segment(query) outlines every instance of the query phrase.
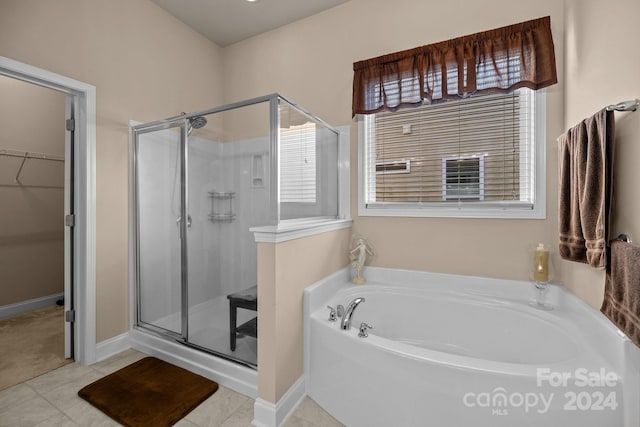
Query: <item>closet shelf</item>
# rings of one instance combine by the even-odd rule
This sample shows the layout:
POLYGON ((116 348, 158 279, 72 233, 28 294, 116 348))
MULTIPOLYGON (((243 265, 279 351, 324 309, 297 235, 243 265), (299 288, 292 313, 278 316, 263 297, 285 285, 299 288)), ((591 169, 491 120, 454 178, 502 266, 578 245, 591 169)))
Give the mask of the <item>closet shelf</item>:
POLYGON ((33 152, 16 150, 0 148, 0 156, 21 158, 22 160, 17 172, 14 180, 16 183, 20 183, 19 178, 25 163, 29 159, 60 162, 64 163, 65 159, 64 156, 49 154, 33 152))
POLYGON ((21 158, 42 160, 53 161, 64 162, 64 156, 49 154, 26 151, 22 151, 9 149, 0 148, 0 156, 15 157, 21 158))

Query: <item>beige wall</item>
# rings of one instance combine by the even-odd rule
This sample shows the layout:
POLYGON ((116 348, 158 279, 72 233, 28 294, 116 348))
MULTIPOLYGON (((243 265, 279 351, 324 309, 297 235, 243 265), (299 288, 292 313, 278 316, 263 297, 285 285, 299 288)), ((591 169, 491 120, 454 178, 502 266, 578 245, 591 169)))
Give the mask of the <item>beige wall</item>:
MULTIPOLYGON (((60 293, 64 291, 64 229, 63 225, 64 203, 64 162, 27 159, 20 173, 20 183, 15 182, 16 175, 22 163, 21 158, 0 156, 0 306, 16 303, 60 293)), ((65 94, 10 78, 0 76, 0 152, 4 149, 64 156, 65 126, 65 94)))
POLYGON ((127 208, 128 120, 148 121, 222 104, 221 60, 219 47, 184 25, 148 0, 0 0, 0 55, 70 77, 97 86, 97 290, 97 342, 128 331, 128 212, 127 208))
MULTIPOLYGON (((373 265, 495 277, 528 278, 528 247, 537 241, 555 242, 557 207, 555 191, 547 194, 548 220, 492 220, 375 218, 357 217, 357 126, 351 115, 352 62, 367 58, 551 14, 558 61, 558 74, 563 74, 563 4, 554 0, 535 2, 513 2, 509 0, 450 2, 426 2, 418 0, 354 0, 320 14, 223 49, 223 62, 226 103, 277 91, 335 126, 351 125, 352 206, 355 222, 353 231, 366 236, 376 249, 373 265)), ((275 403, 302 373, 302 332, 290 333, 302 327, 301 319, 296 322, 285 321, 289 310, 302 311, 300 296, 303 282, 280 280, 281 275, 291 274, 290 269, 307 258, 307 251, 280 251, 280 245, 261 245, 259 249, 259 270, 260 298, 261 327, 272 331, 273 337, 265 330, 260 331, 259 365, 260 369, 258 396, 275 403), (299 286, 290 304, 282 304, 281 293, 290 283, 299 286), (281 340, 293 340, 288 344, 281 340)), ((555 138, 561 133, 563 124, 562 87, 562 82, 548 90, 547 179, 549 188, 556 188, 555 138)), ((346 263, 346 253, 342 253, 342 264, 346 263)), ((303 242, 290 242, 293 248, 303 242)), ((325 274, 334 270, 327 268, 325 274)))
MULTIPOLYGON (((633 17, 640 16, 639 3, 629 0, 606 5, 596 1, 570 0, 565 11, 564 2, 550 0, 537 2, 489 1, 428 2, 403 0, 391 3, 383 0, 353 0, 348 3, 307 19, 228 47, 223 52, 226 102, 277 91, 335 125, 354 124, 350 116, 352 62, 370 57, 546 15, 551 15, 560 83, 547 90, 546 144, 547 158, 547 220, 490 220, 391 218, 357 217, 356 198, 351 199, 355 222, 353 231, 364 235, 376 246, 374 265, 494 277, 525 279, 529 277, 529 246, 540 241, 557 248, 557 137, 575 122, 608 104, 640 96, 638 75, 640 56, 636 55, 633 17), (604 29, 615 29, 617 35, 603 34, 604 29), (437 19, 443 16, 455 16, 455 19, 437 19), (566 16, 566 55, 565 50, 565 12, 566 16)), ((640 114, 618 114, 618 154, 616 158, 616 213, 613 219, 613 231, 640 235, 639 204, 634 185, 638 180, 634 159, 639 159, 640 114)), ((591 305, 599 307, 602 297, 603 275, 584 266, 561 261, 555 252, 556 281, 562 282, 591 305)), ((286 359, 275 351, 261 351, 260 366, 283 366, 260 377, 259 396, 276 403, 299 370, 285 368, 286 359)), ((266 277, 281 288, 277 270, 281 257, 277 255, 277 247, 262 247, 260 253, 275 264, 266 277)), ((355 124, 352 128, 351 165, 357 165, 357 134, 355 124)), ((278 338, 281 332, 276 311, 270 321, 278 338)), ((352 195, 357 193, 357 168, 352 166, 352 195)), ((285 263, 294 264, 303 255, 292 252, 285 263)), ((264 303, 273 305, 260 313, 280 307, 276 297, 264 303)))
POLYGON ((345 229, 276 244, 258 243, 258 310, 260 314, 258 352, 259 375, 258 380, 258 396, 275 404, 303 373, 303 289, 308 286, 347 265, 348 261, 348 251, 351 229, 345 229))
POLYGON ((351 125, 352 205, 355 220, 354 231, 367 237, 377 250, 373 265, 495 277, 526 279, 529 275, 528 247, 539 241, 555 245, 557 224, 557 183, 556 138, 563 130, 563 3, 556 0, 529 2, 511 0, 428 2, 420 0, 353 0, 333 9, 251 39, 226 47, 223 52, 225 99, 229 101, 252 97, 264 93, 277 91, 334 125, 351 125), (547 220, 497 220, 378 218, 357 216, 357 128, 351 117, 352 63, 359 60, 535 18, 551 15, 560 82, 547 90, 547 220))
MULTIPOLYGON (((638 48, 638 18, 640 14, 640 3, 636 0, 617 0, 613 2, 603 2, 595 0, 566 0, 566 42, 565 77, 566 84, 565 107, 565 128, 569 128, 608 105, 640 97, 640 54, 638 48)), ((638 191, 640 180, 640 169, 637 164, 640 157, 640 112, 616 112, 616 153, 614 163, 614 202, 612 220, 612 237, 622 233, 628 234, 636 240, 640 240, 640 199, 638 191)), ((595 307, 600 307, 604 290, 604 273, 577 263, 562 261, 559 265, 567 286, 595 307)))

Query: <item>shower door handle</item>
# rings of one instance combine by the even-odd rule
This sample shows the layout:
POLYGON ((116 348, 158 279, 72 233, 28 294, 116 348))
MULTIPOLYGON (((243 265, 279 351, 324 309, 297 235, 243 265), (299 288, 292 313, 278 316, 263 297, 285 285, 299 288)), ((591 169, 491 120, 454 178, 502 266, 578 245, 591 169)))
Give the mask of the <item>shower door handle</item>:
MULTIPOLYGON (((181 233, 181 227, 180 227, 182 220, 182 216, 178 216, 176 220, 176 224, 180 231, 181 233)), ((191 216, 189 215, 187 215, 187 229, 189 229, 191 228, 192 220, 191 216)), ((180 236, 181 238, 183 237, 181 236, 180 236)))

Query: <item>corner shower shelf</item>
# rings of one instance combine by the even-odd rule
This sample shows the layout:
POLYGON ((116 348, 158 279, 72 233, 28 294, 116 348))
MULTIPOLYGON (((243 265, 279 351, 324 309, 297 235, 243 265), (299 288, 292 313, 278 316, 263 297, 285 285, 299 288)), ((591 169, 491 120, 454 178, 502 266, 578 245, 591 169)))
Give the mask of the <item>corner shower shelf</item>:
POLYGON ((221 199, 229 199, 235 197, 235 192, 218 192, 212 191, 214 192, 209 192, 209 197, 221 199))
POLYGON ((208 197, 211 198, 211 212, 208 216, 209 220, 213 222, 222 221, 233 221, 236 215, 233 212, 233 206, 232 201, 235 196, 235 192, 222 192, 212 191, 208 193, 208 197))
POLYGON ((217 221, 233 221, 235 217, 235 214, 209 214, 208 216, 209 220, 214 222, 217 221))

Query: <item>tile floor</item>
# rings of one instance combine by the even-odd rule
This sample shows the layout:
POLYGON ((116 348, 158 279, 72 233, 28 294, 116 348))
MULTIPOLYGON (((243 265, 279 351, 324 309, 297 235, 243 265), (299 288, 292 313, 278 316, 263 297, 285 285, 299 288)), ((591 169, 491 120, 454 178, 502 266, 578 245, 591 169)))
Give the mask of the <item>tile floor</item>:
MULTIPOLYGON (((4 390, 0 391, 0 426, 21 427, 35 426, 42 427, 97 426, 104 427, 120 425, 77 396, 77 391, 84 386, 110 373, 142 358, 147 355, 133 350, 127 350, 108 359, 90 366, 73 363, 4 390)), ((218 391, 175 425, 179 427, 211 427, 215 426, 230 427, 251 426, 254 400, 221 386, 218 391)), ((286 421, 284 427, 336 427, 342 425, 323 410, 309 398, 305 398, 295 411, 286 421)))

